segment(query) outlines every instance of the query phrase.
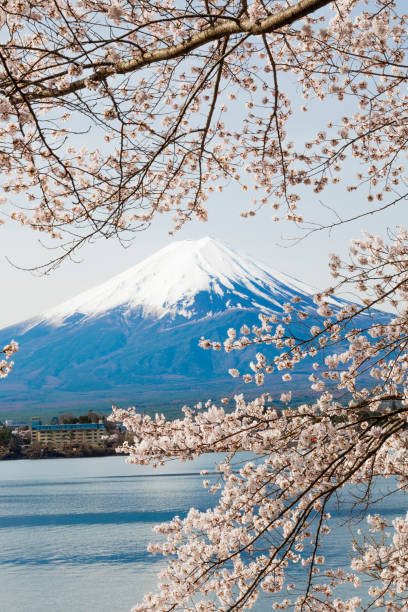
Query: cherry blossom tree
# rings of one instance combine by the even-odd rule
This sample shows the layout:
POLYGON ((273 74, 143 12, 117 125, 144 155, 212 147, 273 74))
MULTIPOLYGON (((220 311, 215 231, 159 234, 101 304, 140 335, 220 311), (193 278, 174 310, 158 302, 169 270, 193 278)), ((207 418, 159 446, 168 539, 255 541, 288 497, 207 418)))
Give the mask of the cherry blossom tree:
MULTIPOLYGON (((47 265, 51 268, 95 236, 126 238, 150 225, 158 214, 171 213, 174 232, 193 217, 205 222, 210 195, 236 182, 253 200, 242 216, 253 216, 261 206, 273 206, 277 217, 304 226, 306 193, 319 194, 333 185, 363 202, 354 218, 403 203, 408 195, 404 164, 407 136, 407 20, 403 3, 392 0, 305 0, 285 2, 236 0, 142 1, 62 0, 5 0, 1 6, 0 85, 0 172, 4 215, 49 236, 61 246, 61 254, 47 265), (302 112, 330 103, 331 120, 306 122, 307 139, 294 138, 293 122, 302 112)), ((408 235, 402 227, 385 242, 378 236, 366 235, 352 243, 349 262, 330 257, 333 286, 315 296, 320 323, 315 324, 301 303, 286 304, 283 321, 261 314, 259 326, 229 331, 223 347, 230 352, 258 344, 260 351, 246 373, 231 370, 231 376, 260 385, 272 370, 282 371, 284 409, 275 409, 266 393, 249 402, 241 395, 232 398, 184 409, 185 418, 168 422, 162 414, 153 418, 117 408, 113 414, 134 436, 134 442, 123 446, 133 463, 158 465, 171 458, 188 460, 216 450, 227 454, 218 468, 219 480, 206 479, 205 484, 216 497, 212 509, 202 512, 192 509, 184 520, 177 518, 157 530, 168 538, 150 549, 171 556, 156 594, 147 595, 134 611, 196 610, 203 611, 251 609, 262 591, 270 595, 272 609, 327 611, 379 609, 390 612, 408 610, 407 536, 408 517, 402 516, 390 523, 378 515, 368 515, 369 531, 354 541, 351 568, 326 569, 320 546, 332 527, 328 507, 334 497, 340 501, 346 484, 359 485, 361 508, 370 508, 374 478, 391 476, 402 491, 407 489, 407 293, 408 235), (309 377, 316 401, 296 406, 291 397, 291 373, 310 357, 315 360, 309 377), (336 306, 330 295, 347 286, 364 294, 362 305, 336 306), (287 581, 292 563, 301 563, 308 575, 304 588, 287 581), (386 324, 376 322, 372 309, 380 304, 393 307, 397 314, 386 324), (365 596, 338 597, 335 586, 366 587, 365 596), (309 331, 302 339, 291 333, 291 322, 301 319, 309 331), (237 454, 245 450, 253 457, 237 469, 237 454), (268 345, 274 347, 274 358, 268 357, 268 345)), ((5 348, 1 371, 7 375, 14 346, 5 348)), ((219 344, 203 338, 201 347, 220 350, 219 344)), ((333 226, 350 220, 339 209, 333 226)))
MULTIPOLYGON (((265 354, 259 352, 247 372, 229 371, 232 376, 262 385, 265 376, 274 370, 282 371, 282 382, 290 387, 282 393, 283 410, 274 407, 267 392, 248 402, 242 394, 235 396, 232 411, 210 403, 184 409, 185 418, 169 422, 163 415, 143 416, 133 410, 114 409, 113 418, 121 421, 134 435, 134 442, 123 446, 131 463, 159 465, 174 457, 187 461, 211 451, 226 453, 225 458, 217 467, 219 479, 206 478, 204 485, 219 496, 212 508, 204 513, 192 508, 183 521, 178 517, 156 529, 168 538, 149 549, 172 557, 161 575, 159 593, 148 595, 133 611, 161 610, 250 610, 261 593, 269 594, 271 609, 330 611, 381 609, 390 612, 408 610, 407 534, 408 514, 391 521, 369 512, 374 495, 373 485, 376 477, 392 478, 397 490, 408 490, 408 403, 407 298, 408 234, 402 227, 387 246, 379 236, 367 235, 353 242, 348 263, 332 255, 330 265, 335 286, 315 296, 321 326, 313 325, 313 314, 302 308, 300 299, 285 305, 284 325, 274 316, 260 315, 259 326, 230 329, 224 343, 225 351, 244 350, 253 344, 265 348, 265 354), (335 500, 340 507, 345 502, 342 494, 346 485, 356 485, 355 507, 365 511, 370 529, 353 543, 351 568, 326 568, 321 546, 333 527, 328 506, 335 500), (290 375, 306 359, 314 359, 310 381, 317 398, 314 402, 299 405, 291 402, 290 375), (330 295, 343 286, 357 286, 365 296, 362 306, 350 303, 342 307, 330 295), (379 324, 373 306, 381 304, 398 308, 396 316, 379 324), (312 322, 307 335, 300 339, 291 332, 291 323, 298 320, 312 322), (290 580, 292 564, 305 567, 306 585, 297 585, 290 580), (336 594, 337 586, 348 584, 351 595, 345 599, 336 594), (273 359, 267 357, 268 345, 278 350, 273 359), (364 327, 352 325, 356 321, 365 321, 364 327), (242 465, 241 451, 249 453, 242 465), (351 593, 357 586, 358 596, 351 593)), ((219 343, 202 338, 202 348, 220 350, 219 343)))

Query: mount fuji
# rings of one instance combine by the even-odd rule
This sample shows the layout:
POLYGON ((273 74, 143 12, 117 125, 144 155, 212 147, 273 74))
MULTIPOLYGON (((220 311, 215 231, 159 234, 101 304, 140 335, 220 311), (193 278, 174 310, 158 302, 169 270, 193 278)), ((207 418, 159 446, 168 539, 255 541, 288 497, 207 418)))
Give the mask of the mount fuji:
MULTIPOLYGON (((228 327, 238 328, 244 323, 259 324, 258 313, 283 314, 283 304, 299 296, 303 310, 316 313, 312 297, 316 290, 303 283, 238 253, 219 241, 209 238, 195 241, 186 240, 173 243, 116 277, 67 301, 37 317, 0 330, 0 347, 12 338, 20 343, 12 374, 0 384, 0 414, 31 414, 33 410, 44 415, 69 410, 75 412, 90 408, 108 410, 113 403, 136 406, 142 409, 170 409, 184 403, 223 396, 237 388, 237 381, 228 376, 227 369, 248 362, 248 351, 232 353, 205 351, 197 346, 201 337, 224 341, 228 327)), ((305 366, 296 376, 296 386, 306 393, 308 388, 305 366)), ((277 397, 281 391, 281 378, 271 376, 268 385, 277 397)), ((375 316, 385 322, 391 317, 376 310, 375 316)), ((333 308, 342 306, 341 300, 333 299, 333 308)))

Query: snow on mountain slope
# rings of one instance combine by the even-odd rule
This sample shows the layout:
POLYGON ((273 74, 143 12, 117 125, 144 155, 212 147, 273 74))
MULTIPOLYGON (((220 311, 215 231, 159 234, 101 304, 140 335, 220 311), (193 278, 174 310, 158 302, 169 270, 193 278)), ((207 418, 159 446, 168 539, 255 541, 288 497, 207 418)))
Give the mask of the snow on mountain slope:
POLYGON ((295 295, 309 297, 315 293, 314 289, 249 257, 241 255, 219 241, 207 237, 196 241, 188 240, 176 242, 162 249, 133 267, 105 283, 83 293, 43 314, 40 319, 56 325, 77 313, 92 317, 119 307, 129 311, 140 310, 143 315, 161 318, 168 315, 173 318, 177 315, 189 318, 198 314, 203 315, 202 308, 199 313, 195 297, 204 291, 218 297, 217 304, 211 303, 211 311, 234 307, 259 307, 274 312, 281 310, 282 303, 295 295))

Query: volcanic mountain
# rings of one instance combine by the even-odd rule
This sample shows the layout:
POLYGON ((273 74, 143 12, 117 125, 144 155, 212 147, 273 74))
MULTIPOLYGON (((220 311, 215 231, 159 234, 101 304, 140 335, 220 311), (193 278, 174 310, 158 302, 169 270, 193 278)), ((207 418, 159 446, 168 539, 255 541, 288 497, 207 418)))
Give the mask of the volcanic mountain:
MULTIPOLYGON (((249 360, 248 351, 228 353, 202 350, 198 345, 200 337, 224 341, 228 327, 239 328, 243 323, 258 324, 258 312, 283 314, 283 304, 296 296, 301 299, 302 310, 316 312, 312 297, 316 290, 255 260, 237 253, 221 242, 210 238, 174 242, 118 276, 30 320, 0 330, 0 346, 13 339, 19 342, 20 350, 15 356, 15 367, 11 375, 0 383, 0 414, 37 412, 51 414, 68 410, 76 412, 88 408, 108 410, 113 403, 136 406, 142 409, 163 409, 202 399, 217 398, 233 391, 239 383, 228 375, 227 370, 249 360)), ((306 370, 297 374, 297 388, 307 390, 306 370)), ((268 390, 272 387, 277 396, 281 390, 281 379, 271 377, 268 390)), ((387 321, 388 315, 377 311, 376 316, 387 321)), ((341 307, 341 300, 333 300, 333 307, 341 307)))

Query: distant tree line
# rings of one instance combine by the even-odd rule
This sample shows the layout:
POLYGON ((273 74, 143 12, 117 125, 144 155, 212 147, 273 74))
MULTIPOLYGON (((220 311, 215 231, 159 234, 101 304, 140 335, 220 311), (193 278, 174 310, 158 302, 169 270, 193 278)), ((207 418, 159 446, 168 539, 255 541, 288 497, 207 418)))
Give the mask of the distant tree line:
POLYGON ((109 425, 105 415, 89 410, 87 414, 78 415, 76 416, 72 413, 69 412, 60 414, 61 415, 56 416, 51 419, 51 424, 59 424, 94 423, 98 423, 101 419, 105 425, 109 425))

